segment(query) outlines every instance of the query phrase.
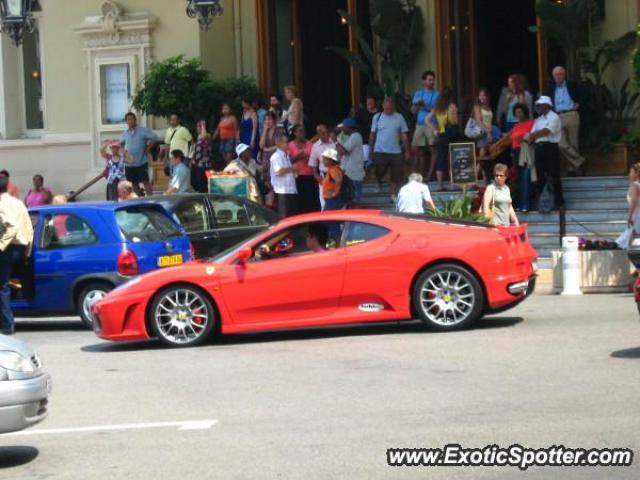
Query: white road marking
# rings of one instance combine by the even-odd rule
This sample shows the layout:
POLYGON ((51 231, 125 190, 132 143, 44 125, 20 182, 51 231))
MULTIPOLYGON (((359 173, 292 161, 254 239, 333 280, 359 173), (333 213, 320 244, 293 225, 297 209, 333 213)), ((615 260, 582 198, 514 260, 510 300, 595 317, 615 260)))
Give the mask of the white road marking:
POLYGON ((213 419, 211 420, 178 421, 172 422, 163 422, 113 425, 105 425, 69 428, 27 430, 9 433, 0 436, 0 437, 11 436, 42 435, 76 433, 116 431, 123 430, 149 429, 178 427, 178 430, 202 430, 209 429, 216 424, 219 420, 213 419))

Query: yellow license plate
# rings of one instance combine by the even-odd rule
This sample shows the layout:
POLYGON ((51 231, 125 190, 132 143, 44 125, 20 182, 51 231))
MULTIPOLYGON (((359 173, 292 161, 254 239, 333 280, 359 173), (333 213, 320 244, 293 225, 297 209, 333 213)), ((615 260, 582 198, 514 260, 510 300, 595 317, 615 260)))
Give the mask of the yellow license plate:
POLYGON ((183 263, 183 258, 182 254, 172 255, 162 256, 158 258, 158 267, 166 267, 180 265, 183 263))

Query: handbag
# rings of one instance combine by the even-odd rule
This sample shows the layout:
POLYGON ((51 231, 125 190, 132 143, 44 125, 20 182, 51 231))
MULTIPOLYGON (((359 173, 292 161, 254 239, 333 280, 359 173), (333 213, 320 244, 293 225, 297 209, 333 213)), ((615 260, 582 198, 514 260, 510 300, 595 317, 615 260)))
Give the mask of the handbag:
POLYGON ((470 139, 477 139, 481 136, 483 132, 482 128, 478 125, 472 115, 468 120, 464 132, 465 136, 470 139))
POLYGON ((551 186, 551 177, 547 177, 546 182, 540 195, 538 202, 538 209, 540 213, 546 214, 552 212, 554 208, 555 204, 554 192, 551 186))
POLYGON ((494 220, 496 212, 495 211, 495 188, 490 186, 485 189, 484 195, 487 195, 488 192, 491 192, 492 196, 489 206, 488 210, 484 212, 484 199, 483 197, 482 207, 480 212, 491 222, 494 220))
POLYGON ((635 230, 633 226, 629 225, 625 230, 615 241, 619 248, 623 250, 628 250, 631 246, 633 240, 636 236, 635 230))

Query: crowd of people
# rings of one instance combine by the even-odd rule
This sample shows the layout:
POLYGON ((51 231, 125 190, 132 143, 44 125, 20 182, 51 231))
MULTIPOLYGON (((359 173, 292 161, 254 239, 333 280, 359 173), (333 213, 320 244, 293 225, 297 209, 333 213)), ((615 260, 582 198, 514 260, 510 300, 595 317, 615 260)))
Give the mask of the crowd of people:
MULTIPOLYGON (((304 105, 295 86, 284 87, 284 97, 271 95, 266 105, 258 98, 243 98, 241 112, 234 112, 230 103, 223 104, 217 126, 211 131, 203 119, 197 123, 195 139, 182 123, 178 114, 171 115, 164 139, 159 138, 152 130, 138 125, 136 115, 129 112, 126 117, 127 129, 118 140, 105 142, 100 151, 106 162, 107 198, 111 200, 130 198, 151 191, 147 156, 151 149, 161 143, 160 158, 165 158, 165 173, 171 178, 165 194, 208 191, 208 171, 248 177, 249 198, 278 210, 284 215, 338 208, 360 203, 362 186, 368 171, 375 179, 379 193, 388 181, 390 200, 398 205, 400 188, 405 182, 405 168, 408 164, 427 181, 436 180, 438 192, 452 187, 446 182, 450 170, 449 143, 463 140, 476 142, 479 174, 501 205, 510 186, 518 191, 513 198, 514 211, 528 212, 535 204, 534 200, 546 184, 550 184, 555 208, 564 204, 560 174, 560 154, 569 160, 571 174, 584 174, 584 158, 579 154, 580 94, 578 84, 567 79, 566 69, 558 65, 552 72, 553 81, 544 94, 535 99, 522 75, 510 74, 495 107, 488 89, 482 88, 478 91, 464 127, 453 89, 447 86, 438 91, 435 72, 427 71, 422 74, 423 86, 412 96, 411 119, 396 111, 395 99, 367 97, 364 107, 352 112, 336 127, 318 123, 312 136, 306 131, 304 105), (501 184, 495 168, 498 164, 506 166, 505 183, 501 184)), ((497 222, 517 222, 517 217, 508 213, 495 216, 497 222)))
POLYGON ((552 70, 552 83, 538 99, 528 90, 526 77, 518 74, 510 75, 494 110, 488 89, 481 88, 476 95, 469 117, 463 129, 459 111, 451 87, 444 87, 441 92, 436 89, 436 75, 429 70, 422 75, 423 87, 413 95, 412 108, 416 123, 412 142, 414 161, 425 172, 425 158, 431 158, 426 180, 432 180, 434 172, 438 190, 448 189, 444 181, 449 169, 449 146, 451 142, 464 140, 476 142, 479 163, 479 174, 488 186, 483 202, 484 210, 494 224, 517 224, 516 211, 527 212, 533 207, 534 201, 548 184, 552 193, 553 208, 564 207, 561 177, 561 154, 569 162, 569 175, 584 175, 585 159, 579 152, 580 104, 581 98, 579 84, 568 79, 565 67, 557 66, 552 70), (513 202, 507 181, 519 191, 513 202))

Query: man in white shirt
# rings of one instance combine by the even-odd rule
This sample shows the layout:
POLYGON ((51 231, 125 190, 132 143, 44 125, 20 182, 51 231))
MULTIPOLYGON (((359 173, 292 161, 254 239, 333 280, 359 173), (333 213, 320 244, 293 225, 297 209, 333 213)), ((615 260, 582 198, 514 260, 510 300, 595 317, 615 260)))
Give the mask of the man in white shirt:
POLYGON ((417 173, 412 173, 409 177, 409 182, 401 188, 398 195, 397 210, 402 213, 424 214, 424 207, 425 203, 432 211, 436 209, 435 205, 430 194, 429 187, 423 183, 423 178, 421 174, 417 173))
POLYGON ((3 176, 0 180, 0 324, 3 334, 10 335, 14 333, 15 323, 11 308, 11 294, 9 284, 14 267, 22 267, 30 253, 33 240, 33 227, 26 207, 20 200, 7 193, 9 179, 3 176))
POLYGON ((553 189, 555 205, 556 209, 564 206, 564 201, 560 173, 560 155, 559 146, 562 136, 562 126, 560 117, 552 110, 553 104, 550 97, 546 96, 541 96, 537 101, 535 105, 537 110, 540 115, 535 121, 527 140, 535 142, 536 167, 541 188, 550 180, 553 189))
POLYGON ((278 208, 279 213, 284 217, 290 216, 296 213, 297 190, 295 176, 295 170, 291 162, 288 152, 288 140, 286 136, 282 134, 277 140, 277 150, 272 156, 270 162, 270 177, 274 192, 277 198, 278 208))
MULTIPOLYGON (((313 144, 309 159, 308 165, 314 170, 314 176, 320 184, 326 173, 327 170, 323 163, 322 158, 323 155, 327 150, 336 148, 336 144, 332 140, 327 126, 323 124, 319 124, 316 129, 318 140, 313 144)), ((324 211, 324 200, 321 185, 320 187, 319 196, 322 209, 324 211)))

